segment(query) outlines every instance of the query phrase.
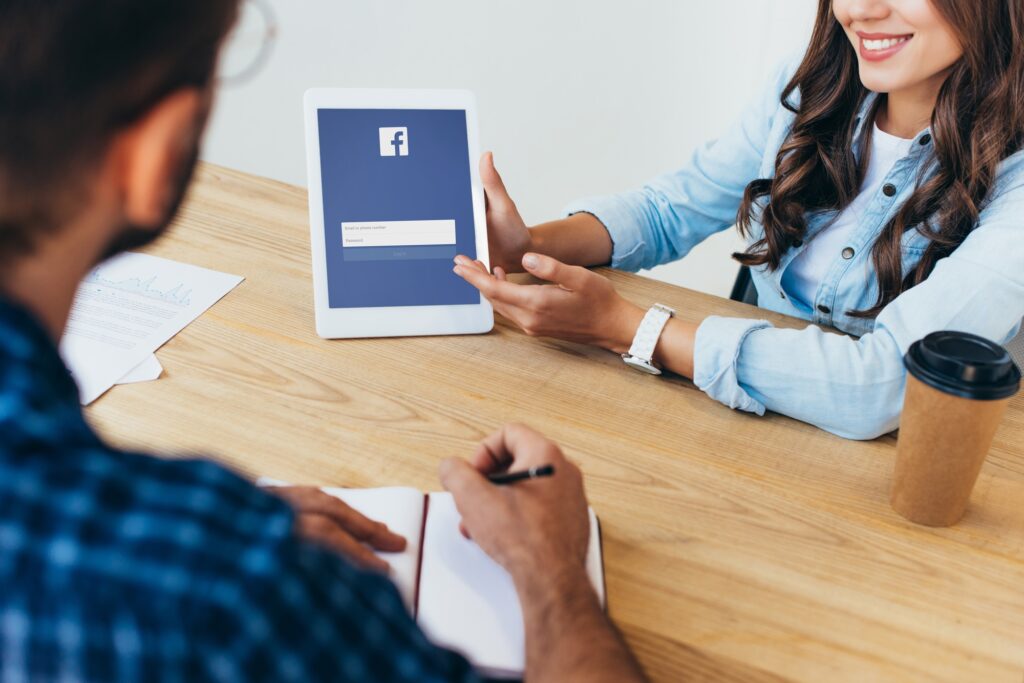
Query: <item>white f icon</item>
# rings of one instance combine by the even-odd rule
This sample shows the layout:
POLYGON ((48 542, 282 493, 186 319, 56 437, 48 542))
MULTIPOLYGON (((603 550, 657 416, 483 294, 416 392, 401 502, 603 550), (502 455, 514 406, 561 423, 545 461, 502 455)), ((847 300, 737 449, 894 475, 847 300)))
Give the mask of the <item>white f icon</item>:
POLYGON ((382 157, 389 157, 400 156, 404 157, 409 155, 409 146, 408 129, 405 127, 387 127, 379 129, 380 137, 380 153, 382 157))

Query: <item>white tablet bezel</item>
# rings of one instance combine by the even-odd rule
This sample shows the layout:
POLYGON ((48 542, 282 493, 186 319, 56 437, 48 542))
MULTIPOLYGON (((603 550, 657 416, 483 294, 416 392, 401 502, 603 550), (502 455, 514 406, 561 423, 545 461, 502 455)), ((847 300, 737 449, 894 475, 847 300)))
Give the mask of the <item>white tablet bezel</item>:
POLYGON ((489 302, 481 296, 480 304, 433 306, 358 308, 330 308, 329 304, 318 117, 319 109, 396 109, 427 110, 448 109, 465 111, 466 115, 477 258, 489 266, 484 192, 479 174, 479 131, 475 96, 467 90, 398 90, 317 88, 306 91, 304 101, 307 153, 308 187, 316 328, 318 335, 326 339, 434 335, 477 334, 489 332, 494 324, 493 311, 489 302))

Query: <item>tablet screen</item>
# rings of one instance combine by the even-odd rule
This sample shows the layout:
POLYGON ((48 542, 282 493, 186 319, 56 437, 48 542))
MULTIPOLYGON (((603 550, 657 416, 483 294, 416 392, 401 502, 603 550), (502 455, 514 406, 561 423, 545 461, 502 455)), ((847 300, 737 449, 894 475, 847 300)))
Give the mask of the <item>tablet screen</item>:
POLYGON ((318 116, 329 307, 351 308, 480 304, 480 293, 452 272, 454 255, 461 254, 477 258, 466 112, 461 110, 363 109, 319 109, 318 116))

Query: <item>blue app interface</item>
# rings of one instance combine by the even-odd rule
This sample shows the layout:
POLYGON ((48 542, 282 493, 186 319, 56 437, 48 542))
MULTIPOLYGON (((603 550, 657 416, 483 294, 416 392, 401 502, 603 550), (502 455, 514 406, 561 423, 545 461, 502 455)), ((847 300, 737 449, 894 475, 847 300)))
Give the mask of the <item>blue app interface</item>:
POLYGON ((324 110, 318 110, 329 304, 333 308, 345 308, 479 304, 480 293, 452 272, 454 255, 461 253, 476 259, 476 248, 466 116, 461 110, 324 110))

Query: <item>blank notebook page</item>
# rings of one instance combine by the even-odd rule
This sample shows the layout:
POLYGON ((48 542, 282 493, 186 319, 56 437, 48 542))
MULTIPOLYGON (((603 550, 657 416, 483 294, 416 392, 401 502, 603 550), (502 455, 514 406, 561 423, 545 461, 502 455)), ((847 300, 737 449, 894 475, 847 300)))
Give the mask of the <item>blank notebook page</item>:
POLYGON ((376 553, 391 565, 391 578, 397 586, 410 613, 414 613, 414 606, 418 573, 418 563, 424 510, 425 494, 415 489, 394 487, 393 488, 363 489, 323 488, 325 492, 340 499, 370 519, 384 523, 394 532, 406 538, 407 544, 405 551, 400 553, 376 553))
MULTIPOLYGON (((418 622, 430 639, 439 645, 461 652, 479 669, 491 675, 521 675, 525 668, 525 636, 520 604, 510 575, 489 557, 473 542, 463 537, 459 530, 460 517, 449 493, 431 493, 428 509, 422 559, 418 622)), ((590 580, 604 605, 604 587, 597 519, 591 510, 591 539, 587 563, 590 580)))

